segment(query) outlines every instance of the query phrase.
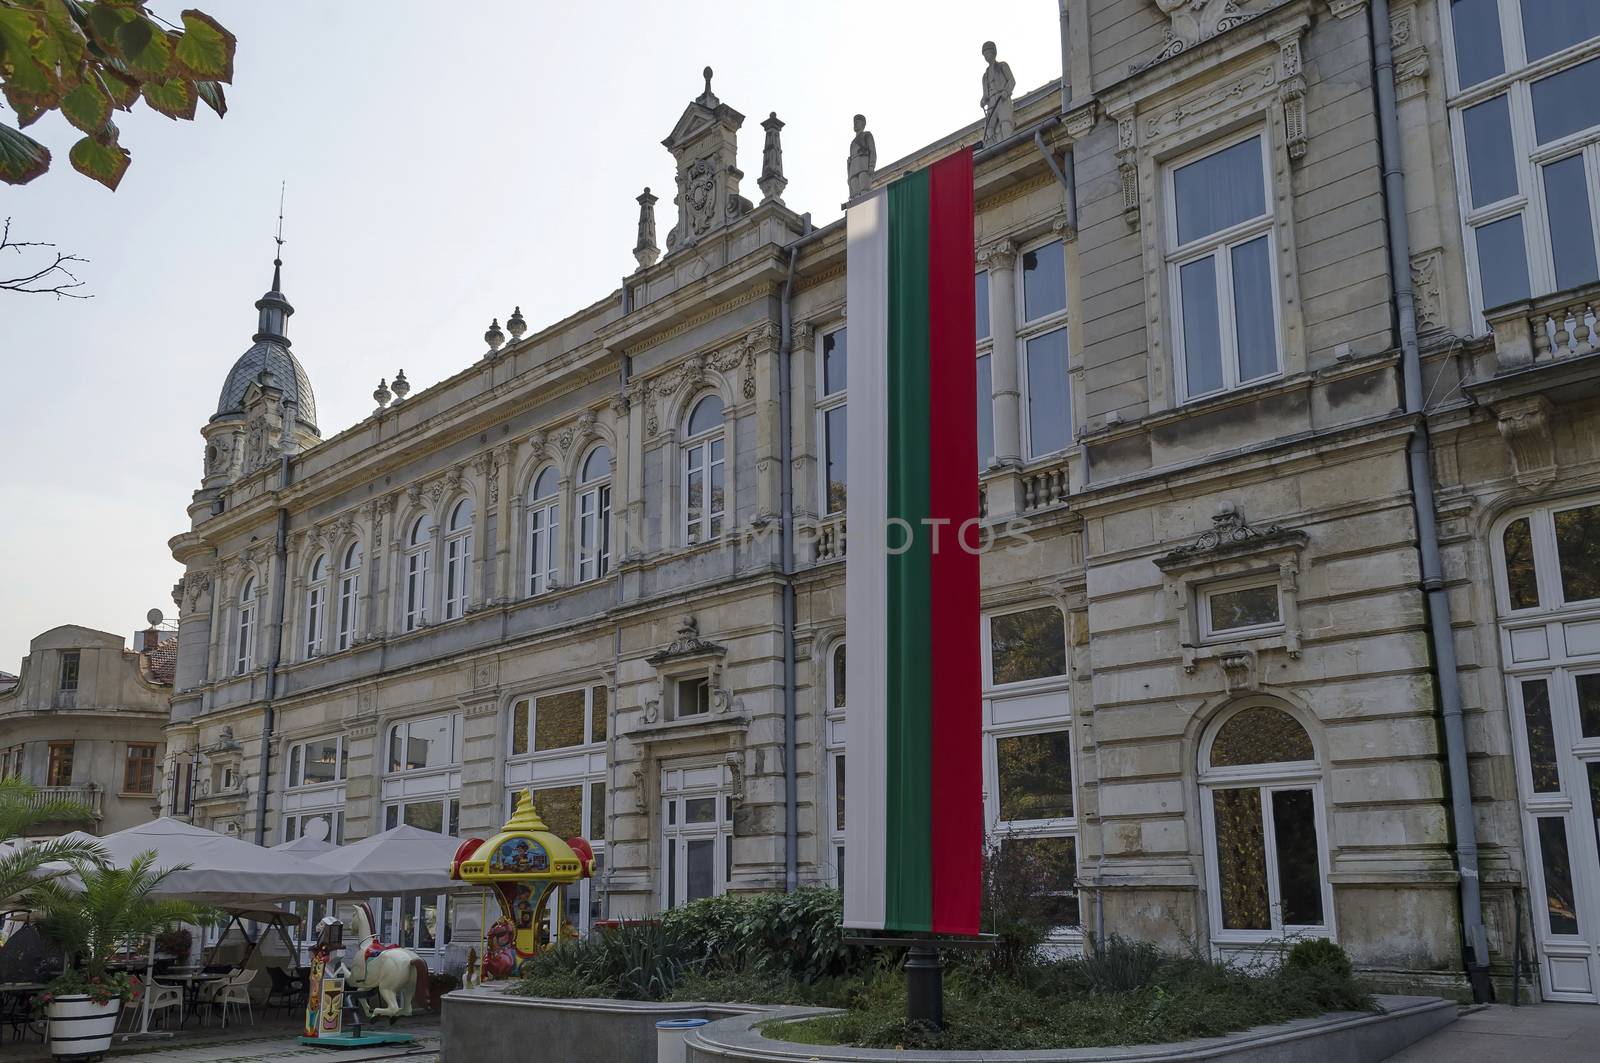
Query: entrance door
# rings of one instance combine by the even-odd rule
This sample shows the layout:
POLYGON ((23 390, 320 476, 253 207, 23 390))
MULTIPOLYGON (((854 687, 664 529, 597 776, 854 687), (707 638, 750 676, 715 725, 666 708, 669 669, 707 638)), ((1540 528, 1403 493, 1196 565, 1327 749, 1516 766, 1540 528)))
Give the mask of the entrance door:
POLYGON ((1495 537, 1502 659, 1517 756, 1532 921, 1538 946, 1542 990, 1548 1000, 1600 1002, 1600 562, 1600 504, 1592 500, 1553 505, 1505 519, 1495 537))
POLYGON ((732 810, 725 779, 725 766, 719 763, 662 768, 662 907, 672 909, 690 901, 723 894, 731 874, 732 810))

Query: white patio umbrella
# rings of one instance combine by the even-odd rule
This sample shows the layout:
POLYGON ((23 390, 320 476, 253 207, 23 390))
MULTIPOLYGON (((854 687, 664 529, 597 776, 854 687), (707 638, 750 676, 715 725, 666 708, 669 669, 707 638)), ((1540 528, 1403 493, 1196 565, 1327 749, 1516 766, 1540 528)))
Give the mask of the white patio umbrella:
POLYGON ((304 857, 311 858, 334 849, 334 845, 324 839, 315 838, 309 835, 302 835, 294 839, 269 847, 269 851, 293 853, 304 857))
POLYGON ((309 863, 348 878, 348 896, 361 897, 415 893, 434 893, 463 886, 449 877, 453 857, 461 842, 458 838, 407 825, 403 825, 351 844, 338 847, 311 858, 309 863))

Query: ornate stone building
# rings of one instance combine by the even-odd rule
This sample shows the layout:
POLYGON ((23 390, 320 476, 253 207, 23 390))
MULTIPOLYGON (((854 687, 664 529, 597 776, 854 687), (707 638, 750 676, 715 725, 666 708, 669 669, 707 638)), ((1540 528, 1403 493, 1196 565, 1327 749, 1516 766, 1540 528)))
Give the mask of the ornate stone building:
POLYGON ((177 639, 154 628, 138 633, 138 648, 130 651, 121 635, 65 624, 34 637, 17 683, 0 694, 0 777, 16 776, 38 787, 40 799, 66 799, 87 807, 93 820, 87 825, 49 825, 52 834, 71 827, 103 836, 151 820, 156 812, 177 639))
MULTIPOLYGON (((976 162, 980 491, 996 545, 982 559, 986 817, 994 839, 1035 849, 1056 875, 1063 942, 1102 930, 1244 954, 1289 934, 1333 936, 1375 980, 1461 992, 1508 988, 1517 907, 1544 996, 1595 1001, 1600 974, 1600 656, 1600 436, 1593 431, 1600 114, 1593 107, 1600 23, 1583 0, 1545 3, 1530 23, 1517 0, 1071 0, 1062 21, 1068 77, 1011 100, 1008 71, 982 79, 995 130, 976 162)), ((174 810, 272 843, 312 828, 354 838, 402 821, 480 834, 503 820, 511 791, 532 786, 555 829, 594 838, 604 871, 573 903, 577 918, 647 912, 704 894, 835 880, 843 863, 849 709, 844 703, 845 244, 841 221, 816 229, 786 204, 777 115, 764 122, 760 201, 744 198, 736 142, 744 117, 712 92, 711 74, 664 143, 677 162, 676 213, 661 254, 650 190, 639 196, 638 269, 600 301, 536 333, 515 313, 461 372, 413 397, 398 378, 363 422, 321 440, 307 376, 289 349, 278 278, 212 420, 191 530, 174 538, 183 640, 170 729, 174 810)), ((984 134, 976 116, 937 143, 883 167, 860 115, 847 169, 854 188, 873 187, 984 134)), ((396 937, 443 952, 452 920, 439 901, 385 907, 396 937)))

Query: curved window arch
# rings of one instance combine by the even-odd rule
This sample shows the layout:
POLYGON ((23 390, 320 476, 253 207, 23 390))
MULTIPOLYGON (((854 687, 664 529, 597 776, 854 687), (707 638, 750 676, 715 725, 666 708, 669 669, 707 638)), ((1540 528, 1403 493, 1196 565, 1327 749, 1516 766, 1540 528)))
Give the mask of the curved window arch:
POLYGON ((1600 601, 1600 500, 1592 497, 1558 502, 1514 513, 1497 524, 1498 532, 1491 536, 1497 579, 1497 596, 1503 613, 1577 607, 1590 608, 1600 601))
POLYGON ((251 670, 254 652, 254 638, 257 602, 257 582, 252 575, 246 579, 240 593, 236 629, 234 674, 241 675, 251 670))
POLYGON ((609 572, 611 560, 611 451, 604 443, 593 446, 582 462, 576 515, 577 581, 583 582, 604 577, 609 572))
POLYGON ((827 835, 832 853, 836 884, 842 889, 845 859, 846 803, 846 643, 840 639, 828 651, 825 712, 826 764, 828 788, 827 835))
POLYGON ((695 403, 686 420, 682 447, 684 506, 686 541, 691 544, 708 541, 721 535, 725 509, 725 442, 722 401, 718 395, 708 394, 695 403))
POLYGON ((423 513, 413 523, 407 538, 407 546, 404 562, 404 631, 415 630, 427 624, 427 602, 429 590, 429 572, 431 565, 432 521, 429 515, 423 513))
POLYGON ((1199 770, 1214 938, 1229 941, 1262 941, 1291 932, 1315 931, 1328 936, 1332 929, 1332 899, 1329 885, 1321 787, 1321 766, 1311 734, 1295 715, 1274 701, 1256 699, 1227 710, 1211 724, 1202 743, 1199 770))
POLYGON ((335 648, 342 651, 353 646, 356 636, 361 572, 364 556, 361 542, 357 539, 345 551, 340 565, 337 625, 335 648))
POLYGON ((329 564, 327 552, 319 552, 311 565, 306 593, 305 636, 305 656, 310 659, 323 651, 328 595, 329 564))
POLYGON ((560 521, 559 478, 555 468, 547 465, 536 474, 530 491, 526 519, 528 539, 528 574, 527 593, 532 596, 555 588, 558 561, 557 536, 560 521))
POLYGON ((448 620, 460 618, 465 615, 469 603, 473 544, 474 503, 470 497, 458 502, 451 511, 447 523, 447 532, 444 544, 445 574, 444 618, 448 620))

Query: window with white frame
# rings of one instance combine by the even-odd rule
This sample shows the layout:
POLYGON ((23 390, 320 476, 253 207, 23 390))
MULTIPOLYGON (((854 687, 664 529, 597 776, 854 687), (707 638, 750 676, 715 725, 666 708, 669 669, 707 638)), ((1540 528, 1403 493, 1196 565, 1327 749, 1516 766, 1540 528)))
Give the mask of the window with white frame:
POLYGON ((848 446, 847 419, 848 353, 848 332, 845 327, 821 333, 818 339, 817 372, 817 408, 819 451, 819 510, 825 516, 843 513, 846 507, 848 446))
POLYGON ((611 562, 611 452, 605 444, 598 444, 590 451, 582 461, 576 507, 577 582, 583 582, 602 578, 609 573, 611 562))
POLYGON ((455 897, 447 894, 379 898, 375 914, 382 929, 382 940, 414 951, 441 952, 452 942, 456 907, 455 897))
POLYGON ((1284 625, 1279 573, 1275 570, 1269 574, 1244 576, 1201 585, 1196 596, 1198 629, 1204 641, 1217 641, 1258 636, 1283 631, 1284 625))
POLYGON ((1019 256, 1020 282, 1017 286, 1020 380, 1022 392, 1024 449, 1028 458, 1038 458, 1065 450, 1073 443, 1069 372, 1069 333, 1067 325, 1067 292, 1064 242, 1057 239, 1023 249, 1019 256))
POLYGON ((665 908, 674 908, 692 901, 725 893, 732 873, 732 798, 727 792, 724 765, 708 765, 699 767, 662 768, 662 832, 663 838, 661 899, 665 908))
POLYGON ((1258 130, 1223 146, 1208 145, 1201 156, 1178 161, 1166 167, 1167 259, 1176 377, 1182 399, 1196 399, 1278 375, 1281 369, 1272 214, 1264 132, 1258 130))
POLYGON ((994 454, 992 364, 993 337, 989 299, 989 271, 981 270, 975 273, 977 409, 977 449, 980 474, 988 469, 994 454))
POLYGON ((1539 508, 1511 519, 1501 528, 1496 545, 1499 574, 1499 594, 1502 613, 1558 609, 1583 604, 1600 605, 1600 501, 1582 501, 1539 508))
POLYGON ((384 805, 384 830, 390 830, 403 825, 453 836, 459 832, 460 796, 448 796, 410 798, 384 805))
POLYGON ((674 694, 673 700, 674 718, 680 719, 709 714, 711 701, 711 685, 709 677, 703 674, 669 680, 674 694))
POLYGON ((448 713, 408 720, 391 725, 388 734, 388 773, 398 773, 446 768, 460 764, 463 738, 462 713, 448 713))
POLYGON ((1021 864, 1017 869, 1050 898, 1048 909, 1058 933, 1071 935, 1080 922, 1077 880, 1078 825, 1073 787, 1070 696, 1068 686, 1064 613, 1054 604, 991 614, 985 618, 984 781, 986 828, 1003 861, 1021 864))
POLYGON ((235 636, 234 674, 241 675, 251 670, 254 657, 255 624, 257 612, 257 582, 253 576, 246 579, 239 595, 235 636))
POLYGON ((449 620, 464 617, 469 603, 473 546, 474 502, 469 498, 463 498, 452 509, 446 527, 446 536, 444 541, 445 573, 444 619, 449 620))
POLYGON ((510 756, 556 752, 605 741, 607 736, 608 710, 607 686, 595 685, 519 699, 511 707, 510 756))
POLYGON ((326 552, 320 552, 311 565, 306 591, 305 638, 305 656, 310 659, 323 651, 325 630, 330 569, 326 552))
POLYGON ((1226 711, 1211 727, 1202 743, 1199 769, 1213 937, 1219 941, 1264 942, 1291 932, 1331 936, 1333 925, 1321 792, 1321 768, 1311 737, 1295 716, 1276 704, 1255 700, 1226 711))
POLYGON ((528 561, 528 577, 527 592, 530 596, 540 594, 556 587, 559 554, 557 544, 560 508, 558 496, 559 478, 554 466, 546 466, 535 475, 527 509, 528 561))
POLYGON ((407 537, 404 558, 404 630, 409 632, 426 625, 428 616, 429 572, 431 565, 432 521, 428 514, 421 514, 413 523, 407 537))
POLYGON ((830 846, 836 887, 842 890, 844 880, 846 819, 846 645, 841 642, 834 646, 829 653, 827 671, 825 721, 826 736, 825 748, 827 779, 827 805, 823 813, 827 823, 827 837, 830 846))
POLYGON ((318 786, 343 781, 346 776, 348 753, 342 736, 330 736, 290 744, 287 752, 285 786, 290 789, 318 786))
POLYGON ((1600 108, 1600 5, 1591 0, 1451 0, 1445 4, 1451 84, 1450 112, 1475 309, 1480 312, 1503 304, 1595 282, 1600 241, 1600 108))
POLYGON ((721 535, 725 511, 725 447, 722 400, 714 394, 707 394, 694 404, 685 422, 683 440, 681 446, 683 466, 683 507, 686 542, 692 544, 713 540, 721 535))
POLYGON ((360 586, 363 552, 361 543, 357 540, 346 549, 340 567, 337 624, 335 647, 340 651, 350 648, 354 643, 358 628, 360 586))
POLYGON ((335 846, 344 844, 345 813, 342 808, 293 812, 283 816, 282 842, 294 841, 304 836, 327 842, 335 846))

